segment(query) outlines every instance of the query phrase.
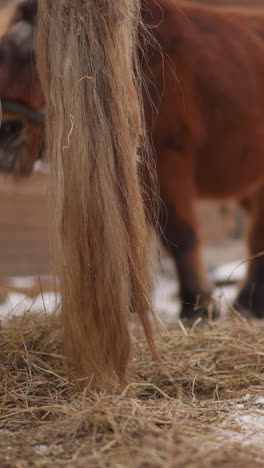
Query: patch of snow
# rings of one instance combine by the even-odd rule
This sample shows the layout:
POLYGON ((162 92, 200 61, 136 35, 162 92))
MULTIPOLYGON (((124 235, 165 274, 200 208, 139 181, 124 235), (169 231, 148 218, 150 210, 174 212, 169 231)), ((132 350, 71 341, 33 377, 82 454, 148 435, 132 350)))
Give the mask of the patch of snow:
POLYGON ((153 285, 153 292, 152 296, 153 304, 155 310, 162 320, 167 321, 173 320, 177 320, 179 316, 180 308, 180 304, 178 296, 179 289, 179 285, 177 280, 175 276, 175 270, 174 263, 170 257, 163 257, 158 268, 156 272, 155 279, 153 285))
POLYGON ((216 268, 214 270, 211 275, 213 281, 225 281, 227 280, 238 281, 242 280, 245 276, 247 267, 247 262, 246 260, 244 261, 235 261, 220 265, 216 268))
POLYGON ((264 397, 262 396, 261 396, 257 398, 254 403, 257 404, 264 405, 264 397))
POLYGON ((232 286, 227 286, 219 287, 215 288, 213 292, 213 298, 221 316, 226 316, 232 305, 238 293, 238 287, 236 286, 230 285, 232 286))
POLYGON ((27 309, 24 304, 28 297, 24 294, 18 293, 10 293, 7 298, 5 302, 5 303, 0 305, 0 318, 1 320, 6 319, 12 316, 18 316, 23 315, 26 311, 27 309))
POLYGON ((41 284, 41 280, 46 280, 52 282, 52 277, 49 275, 44 275, 40 277, 36 276, 15 276, 8 278, 8 286, 10 286, 16 288, 23 288, 28 289, 36 285, 41 284))
POLYGON ((264 413, 258 413, 253 410, 245 414, 234 414, 233 416, 229 417, 225 424, 217 433, 221 436, 223 436, 229 440, 229 442, 239 442, 242 446, 246 447, 251 446, 262 446, 264 437, 264 413))
POLYGON ((237 404, 237 408, 240 409, 244 409, 244 404, 237 404))
POLYGON ((168 278, 164 278, 164 276, 159 276, 156 282, 155 287, 153 291, 153 302, 154 308, 160 317, 168 320, 172 319, 174 320, 178 318, 180 310, 180 305, 179 301, 176 296, 178 293, 178 284, 175 279, 168 278))
POLYGON ((24 315, 27 311, 36 312, 41 312, 43 311, 49 315, 55 312, 58 306, 59 302, 58 295, 52 292, 47 292, 34 298, 27 297, 25 294, 15 293, 10 293, 5 303, 0 306, 0 320, 4 320, 9 318, 16 317, 24 315))
POLYGON ((251 396, 250 394, 247 394, 243 396, 243 400, 247 400, 246 401, 250 400, 251 396))
POLYGON ((254 413, 248 413, 250 414, 241 415, 240 417, 236 418, 235 422, 241 425, 242 429, 246 432, 247 436, 247 440, 243 440, 243 445, 247 446, 259 442, 260 440, 263 441, 264 435, 264 414, 254 413))
POLYGON ((44 445, 37 445, 39 446, 35 446, 34 451, 35 449, 36 454, 43 456, 48 455, 50 452, 50 448, 48 446, 44 445))
POLYGON ((32 298, 31 301, 32 305, 31 310, 36 311, 44 311, 49 315, 55 312, 55 311, 58 307, 59 303, 59 299, 58 295, 53 292, 46 292, 44 293, 39 295, 35 298, 34 299, 32 304, 32 298))
POLYGON ((11 277, 8 282, 8 283, 11 287, 18 288, 29 288, 33 287, 36 283, 36 277, 32 276, 22 276, 20 277, 11 277))

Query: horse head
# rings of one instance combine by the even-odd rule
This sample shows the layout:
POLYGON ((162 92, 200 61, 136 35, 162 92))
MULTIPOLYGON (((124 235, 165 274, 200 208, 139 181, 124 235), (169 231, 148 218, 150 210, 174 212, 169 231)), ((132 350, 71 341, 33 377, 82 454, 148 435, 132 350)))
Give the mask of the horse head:
POLYGON ((2 111, 2 123, 0 129, 0 171, 13 172, 20 174, 29 174, 32 170, 34 163, 41 153, 44 115, 42 111, 44 104, 36 69, 34 42, 37 8, 37 0, 19 0, 5 31, 0 37, 0 96, 2 111))

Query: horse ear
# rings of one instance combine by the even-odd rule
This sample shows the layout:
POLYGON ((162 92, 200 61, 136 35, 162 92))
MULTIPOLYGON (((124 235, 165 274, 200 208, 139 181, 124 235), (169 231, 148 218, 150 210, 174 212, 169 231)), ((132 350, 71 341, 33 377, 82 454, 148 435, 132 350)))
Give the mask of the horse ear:
POLYGON ((35 24, 36 17, 37 13, 37 0, 20 0, 17 6, 17 10, 18 16, 19 21, 24 21, 33 25, 35 24))

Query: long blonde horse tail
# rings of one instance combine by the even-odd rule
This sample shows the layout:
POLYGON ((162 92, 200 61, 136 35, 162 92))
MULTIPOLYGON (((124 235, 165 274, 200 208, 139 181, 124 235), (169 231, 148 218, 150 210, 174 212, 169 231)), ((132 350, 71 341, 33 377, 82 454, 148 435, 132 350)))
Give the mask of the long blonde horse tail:
POLYGON ((143 191, 139 173, 141 163, 138 159, 137 148, 145 132, 140 107, 140 88, 137 70, 137 44, 140 19, 140 0, 47 0, 39 2, 37 52, 39 73, 47 105, 46 140, 47 153, 51 166, 51 193, 55 246, 55 270, 60 282, 62 319, 63 323, 65 352, 80 377, 90 379, 93 383, 104 385, 110 383, 115 376, 124 383, 132 344, 130 325, 131 308, 138 314, 151 349, 155 353, 150 314, 150 277, 151 249, 147 217, 143 201, 143 191))

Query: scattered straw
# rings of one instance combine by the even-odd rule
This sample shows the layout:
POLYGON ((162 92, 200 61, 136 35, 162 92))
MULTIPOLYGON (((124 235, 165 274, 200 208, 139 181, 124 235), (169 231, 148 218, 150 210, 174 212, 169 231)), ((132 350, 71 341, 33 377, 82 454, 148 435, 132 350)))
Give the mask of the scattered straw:
POLYGON ((264 324, 258 323, 244 324, 236 320, 194 330, 175 330, 159 339, 158 347, 162 357, 162 365, 152 362, 149 351, 139 336, 135 342, 135 358, 129 386, 121 395, 96 394, 87 388, 81 393, 77 382, 65 373, 61 347, 61 333, 57 318, 31 314, 18 319, 11 320, 0 330, 1 376, 0 447, 0 467, 57 467, 117 466, 126 467, 205 467, 225 466, 256 467, 263 466, 264 450, 260 445, 246 444, 247 435, 245 429, 233 421, 235 413, 242 411, 250 415, 256 398, 263 395, 264 363, 264 324), (239 434, 239 440, 231 434, 239 434))

